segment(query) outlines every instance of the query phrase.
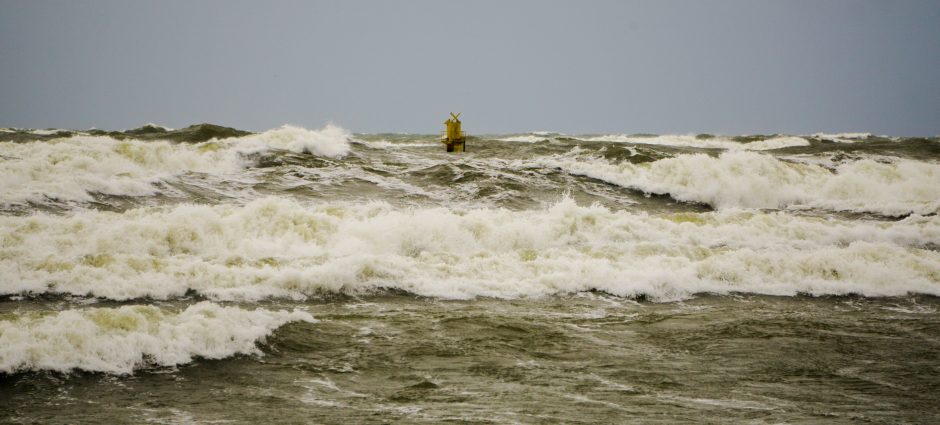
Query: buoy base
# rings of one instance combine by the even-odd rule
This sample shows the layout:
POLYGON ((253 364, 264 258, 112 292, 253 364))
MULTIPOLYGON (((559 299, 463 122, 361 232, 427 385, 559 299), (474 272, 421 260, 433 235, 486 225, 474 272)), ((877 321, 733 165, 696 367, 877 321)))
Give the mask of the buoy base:
POLYGON ((452 141, 448 140, 444 142, 447 152, 465 152, 465 140, 456 140, 452 141))

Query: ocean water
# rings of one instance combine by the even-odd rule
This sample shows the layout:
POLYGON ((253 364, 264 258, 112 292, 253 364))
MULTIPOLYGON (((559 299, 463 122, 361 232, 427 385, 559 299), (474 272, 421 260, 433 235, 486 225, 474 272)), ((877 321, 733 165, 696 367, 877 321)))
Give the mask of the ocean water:
POLYGON ((432 134, 357 134, 334 125, 312 130, 288 125, 257 134, 208 124, 177 130, 151 125, 127 131, 0 129, 0 423, 939 423, 940 411, 940 139, 851 134, 725 136, 526 133, 472 137, 464 154, 448 154, 432 134))

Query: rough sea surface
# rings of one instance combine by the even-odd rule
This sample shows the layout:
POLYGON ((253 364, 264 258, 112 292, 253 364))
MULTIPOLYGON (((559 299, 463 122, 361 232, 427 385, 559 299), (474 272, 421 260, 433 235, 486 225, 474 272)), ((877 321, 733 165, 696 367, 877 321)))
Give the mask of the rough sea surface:
POLYGON ((317 130, 288 126, 257 133, 205 124, 176 130, 150 125, 128 131, 0 129, 0 423, 841 423, 930 424, 940 420, 940 139, 854 134, 772 135, 569 135, 545 132, 471 137, 465 154, 447 154, 435 135, 353 133, 333 125, 317 130))

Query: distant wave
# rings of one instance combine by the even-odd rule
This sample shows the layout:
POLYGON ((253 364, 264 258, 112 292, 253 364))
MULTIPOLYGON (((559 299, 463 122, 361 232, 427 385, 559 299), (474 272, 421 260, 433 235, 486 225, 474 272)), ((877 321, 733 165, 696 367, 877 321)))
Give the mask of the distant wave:
POLYGON ((194 205, 130 210, 121 214, 87 211, 64 215, 0 216, 0 269, 2 294, 69 294, 121 300, 140 298, 171 299, 193 291, 210 299, 251 301, 271 297, 299 299, 326 293, 356 294, 389 288, 445 299, 533 297, 598 290, 625 297, 646 296, 654 300, 683 300, 697 293, 746 292, 777 295, 812 294, 860 294, 870 296, 898 296, 910 293, 940 294, 940 217, 915 216, 896 222, 809 218, 789 214, 742 211, 654 216, 579 206, 569 199, 543 210, 512 211, 501 209, 452 210, 444 208, 400 209, 384 203, 307 205, 281 198, 264 198, 240 207, 194 205))
POLYGON ((116 374, 130 374, 136 369, 158 366, 172 366, 191 362, 194 358, 219 359, 238 354, 260 354, 256 343, 287 322, 298 321, 315 321, 308 313, 297 311, 244 310, 236 307, 224 307, 208 302, 203 302, 191 306, 178 313, 151 306, 126 306, 115 308, 92 308, 76 309, 46 314, 26 314, 14 320, 0 320, 0 372, 8 373, 45 370, 65 372, 75 369, 116 374))
POLYGON ((593 141, 640 144, 697 148, 735 150, 750 150, 757 151, 779 149, 790 147, 809 146, 810 142, 802 137, 792 136, 778 136, 746 143, 722 137, 715 136, 703 137, 691 135, 632 136, 628 135, 606 135, 585 138, 582 140, 593 141))
POLYGON ((420 142, 416 141, 404 142, 391 142, 387 140, 376 140, 372 141, 354 141, 363 146, 375 149, 391 149, 409 147, 422 147, 439 146, 441 145, 438 141, 428 142, 420 142))
POLYGON ((28 130, 30 133, 38 135, 53 135, 62 132, 68 132, 68 130, 62 129, 34 129, 32 130, 28 130))
POLYGON ((149 122, 141 126, 131 130, 127 130, 125 131, 130 131, 142 129, 157 129, 157 130, 166 132, 169 131, 173 131, 176 129, 149 122))
POLYGON ((534 143, 544 141, 550 138, 547 134, 529 134, 525 135, 508 136, 496 139, 500 141, 515 142, 530 143, 534 143))
POLYGON ((535 163, 541 166, 558 168, 570 173, 595 178, 617 185, 650 193, 667 194, 677 200, 706 203, 718 209, 739 208, 783 208, 803 206, 842 211, 872 212, 889 215, 901 215, 911 213, 928 214, 940 211, 940 165, 898 158, 894 163, 883 163, 865 159, 838 165, 834 173, 819 165, 786 162, 769 155, 739 151, 723 153, 716 157, 703 154, 681 155, 648 163, 617 162, 577 155, 564 155, 537 159, 535 163))
POLYGON ((855 143, 872 137, 872 133, 837 133, 833 134, 821 133, 815 133, 811 137, 842 143, 855 143))

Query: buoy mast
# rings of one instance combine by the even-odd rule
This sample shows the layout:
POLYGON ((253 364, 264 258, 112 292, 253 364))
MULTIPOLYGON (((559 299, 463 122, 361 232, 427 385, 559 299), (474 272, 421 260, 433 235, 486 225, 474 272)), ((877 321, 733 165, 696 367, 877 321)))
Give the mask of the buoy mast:
POLYGON ((445 128, 441 135, 441 141, 446 147, 447 152, 465 152, 465 135, 461 128, 461 122, 459 119, 460 113, 455 114, 451 112, 450 114, 451 118, 449 118, 444 122, 445 128))

